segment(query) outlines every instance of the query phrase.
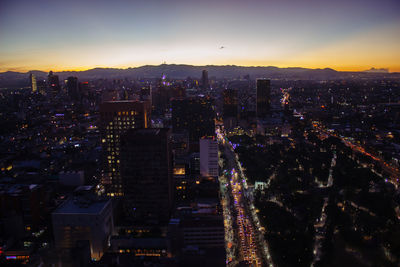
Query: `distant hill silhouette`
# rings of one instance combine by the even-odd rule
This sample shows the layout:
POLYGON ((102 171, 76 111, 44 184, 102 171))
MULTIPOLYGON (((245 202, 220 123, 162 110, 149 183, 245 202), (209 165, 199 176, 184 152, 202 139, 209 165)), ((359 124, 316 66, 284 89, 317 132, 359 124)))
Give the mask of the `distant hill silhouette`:
POLYGON ((366 70, 363 72, 376 73, 389 73, 389 70, 385 68, 377 68, 379 69, 375 68, 370 68, 372 69, 366 70))
MULTIPOLYGON (((75 76, 82 80, 102 79, 139 78, 158 78, 164 73, 169 77, 177 79, 183 79, 190 77, 198 80, 201 76, 202 70, 207 69, 210 77, 223 78, 239 78, 249 74, 251 79, 260 78, 306 80, 311 79, 320 80, 348 78, 356 76, 363 77, 370 77, 373 75, 395 77, 400 77, 400 73, 388 73, 381 70, 372 69, 366 72, 340 72, 329 68, 321 69, 313 69, 297 67, 285 68, 280 68, 272 66, 260 67, 250 67, 230 65, 219 66, 215 65, 198 66, 179 64, 163 64, 159 65, 146 65, 141 67, 121 69, 117 68, 96 68, 83 71, 71 71, 55 72, 61 79, 65 79, 70 76, 75 76)), ((47 73, 35 70, 26 73, 14 72, 11 71, 0 73, 0 87, 4 87, 29 85, 29 73, 34 73, 38 79, 46 79, 47 73)))

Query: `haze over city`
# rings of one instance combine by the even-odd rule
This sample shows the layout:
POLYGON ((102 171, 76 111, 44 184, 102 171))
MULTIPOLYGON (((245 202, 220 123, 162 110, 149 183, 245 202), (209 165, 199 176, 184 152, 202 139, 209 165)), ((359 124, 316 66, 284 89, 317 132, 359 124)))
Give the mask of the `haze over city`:
POLYGON ((114 1, 51 1, 47 0, 31 1, 25 0, 19 1, 5 0, 0 2, 0 71, 56 70, 81 70, 97 67, 111 67, 126 68, 150 64, 157 65, 163 62, 172 64, 262 66, 324 68, 329 67, 337 70, 360 71, 372 68, 387 68, 391 71, 400 71, 400 19, 399 14, 400 2, 395 0, 374 1, 370 0, 339 0, 335 1, 319 0, 287 0, 213 1, 209 0, 197 1, 169 0, 131 1, 122 0, 114 1))

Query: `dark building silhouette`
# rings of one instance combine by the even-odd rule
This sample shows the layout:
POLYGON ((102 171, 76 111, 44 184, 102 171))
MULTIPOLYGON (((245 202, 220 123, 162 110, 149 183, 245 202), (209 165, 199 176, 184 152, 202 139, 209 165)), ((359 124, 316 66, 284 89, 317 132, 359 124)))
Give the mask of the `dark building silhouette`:
POLYGON ((149 102, 135 101, 131 101, 117 101, 103 102, 100 106, 101 130, 103 153, 103 168, 102 183, 106 190, 108 196, 122 196, 123 194, 122 182, 120 172, 120 143, 121 137, 127 130, 135 128, 148 128, 150 125, 150 106, 149 102))
POLYGON ((80 98, 85 97, 83 98, 88 98, 90 90, 89 83, 90 82, 84 81, 86 82, 80 82, 78 85, 79 90, 79 94, 80 98))
POLYGON ((175 86, 171 87, 171 97, 174 98, 185 98, 186 96, 186 92, 185 87, 177 85, 179 86, 175 86))
POLYGON ((60 91, 59 78, 56 74, 55 76, 51 70, 48 75, 48 88, 51 95, 52 96, 56 96, 60 91))
POLYGON ((46 95, 47 93, 47 84, 45 80, 37 80, 36 85, 37 83, 37 88, 38 92, 42 95, 46 95))
POLYGON ((208 89, 209 85, 208 72, 207 70, 203 70, 202 73, 202 88, 204 89, 208 89))
POLYGON ((169 107, 170 103, 170 91, 167 85, 159 85, 156 89, 151 92, 152 94, 152 109, 156 115, 163 115, 169 107))
POLYGON ((4 238, 11 237, 17 240, 25 235, 25 232, 37 231, 45 225, 48 212, 48 193, 44 186, 33 184, 0 184, 0 235, 4 238))
POLYGON ((80 97, 78 83, 78 78, 76 77, 72 77, 72 76, 67 78, 66 87, 68 95, 71 99, 76 101, 79 100, 80 97))
POLYGON ((204 136, 215 136, 215 112, 213 108, 211 99, 206 97, 191 97, 193 98, 179 99, 172 99, 172 126, 174 132, 178 132, 183 130, 187 130, 189 135, 189 141, 198 143, 200 138, 204 136))
POLYGON ((224 118, 227 117, 232 117, 237 118, 238 114, 238 91, 234 89, 227 89, 223 91, 223 114, 224 118))
POLYGON ((271 100, 270 97, 271 92, 270 81, 269 79, 257 79, 256 82, 257 82, 256 87, 257 85, 256 92, 256 112, 257 118, 262 118, 267 116, 269 112, 271 100))
POLYGON ((172 156, 170 130, 165 127, 160 129, 131 129, 124 134, 121 141, 121 173, 123 182, 124 202, 125 200, 124 209, 128 218, 133 220, 137 223, 166 223, 169 219, 170 212, 172 207, 173 197, 172 164, 172 156))
POLYGON ((143 87, 141 88, 139 93, 140 99, 140 100, 145 101, 150 101, 151 104, 152 100, 152 87, 153 86, 149 85, 145 87, 143 87))

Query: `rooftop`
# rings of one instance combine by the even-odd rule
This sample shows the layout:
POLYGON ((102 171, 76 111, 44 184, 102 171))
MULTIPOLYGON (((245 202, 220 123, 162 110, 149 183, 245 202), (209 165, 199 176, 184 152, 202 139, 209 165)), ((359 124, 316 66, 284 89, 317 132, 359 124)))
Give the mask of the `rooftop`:
POLYGON ((110 199, 100 198, 94 195, 89 196, 75 196, 68 199, 61 204, 53 213, 56 214, 91 214, 93 215, 100 214, 109 201, 111 201, 110 199))

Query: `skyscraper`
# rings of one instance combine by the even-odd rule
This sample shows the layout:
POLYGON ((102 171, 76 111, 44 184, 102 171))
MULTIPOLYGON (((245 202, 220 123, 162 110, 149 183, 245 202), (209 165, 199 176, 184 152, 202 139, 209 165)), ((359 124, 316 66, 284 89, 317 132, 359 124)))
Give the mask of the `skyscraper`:
POLYGON ((202 88, 204 89, 208 89, 209 85, 208 75, 208 71, 207 70, 203 70, 202 73, 202 88))
POLYGON ((172 164, 172 155, 170 141, 170 130, 166 128, 160 129, 130 129, 122 136, 121 143, 121 173, 123 184, 124 199, 125 203, 124 206, 126 215, 137 223, 147 223, 151 222, 158 223, 168 222, 172 205, 173 197, 172 164))
POLYGON ((32 74, 31 72, 30 77, 31 89, 33 93, 37 92, 37 83, 35 74, 32 74))
POLYGON ((112 196, 122 196, 123 194, 122 182, 120 172, 120 143, 121 137, 127 130, 135 128, 148 128, 150 125, 150 106, 148 102, 135 101, 131 101, 117 101, 103 102, 100 106, 101 130, 103 153, 103 167, 102 184, 104 185, 107 195, 112 196))
POLYGON ((90 89, 89 82, 85 81, 86 82, 79 82, 78 85, 78 89, 79 87, 78 91, 81 98, 84 97, 86 97, 86 99, 89 95, 90 89))
POLYGON ((211 99, 207 97, 190 97, 192 98, 178 99, 172 99, 172 126, 174 132, 184 130, 188 131, 189 135, 189 141, 198 143, 200 138, 204 136, 215 136, 215 111, 214 111, 211 99))
POLYGON ((56 74, 55 76, 51 70, 48 75, 48 86, 50 93, 52 96, 56 96, 60 91, 59 78, 56 74))
POLYGON ((78 78, 76 77, 68 77, 66 84, 68 94, 71 99, 76 101, 79 100, 79 95, 78 78))
POLYGON ((270 80, 268 79, 257 79, 256 82, 257 82, 256 95, 256 112, 257 118, 263 118, 267 116, 269 112, 270 108, 270 92, 271 94, 270 80))
POLYGON ((38 92, 42 95, 46 95, 47 93, 47 84, 45 80, 37 80, 37 83, 36 81, 38 92))

